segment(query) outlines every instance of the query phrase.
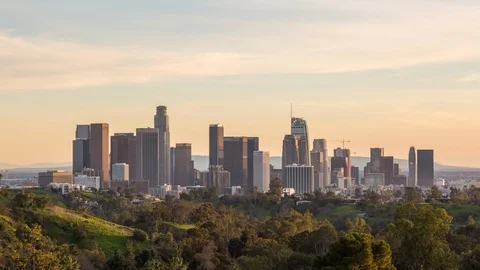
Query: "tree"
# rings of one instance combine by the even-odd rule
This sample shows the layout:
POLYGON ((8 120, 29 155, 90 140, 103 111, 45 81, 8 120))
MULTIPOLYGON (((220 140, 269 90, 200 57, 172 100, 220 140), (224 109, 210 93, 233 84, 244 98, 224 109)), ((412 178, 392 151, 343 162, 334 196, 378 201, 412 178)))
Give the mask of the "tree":
POLYGON ((212 270, 216 269, 215 250, 216 252, 217 248, 214 243, 211 240, 202 250, 202 252, 195 255, 195 259, 198 263, 199 265, 197 269, 206 270, 212 270))
POLYGON ((270 194, 277 197, 281 197, 283 193, 283 185, 282 181, 278 178, 276 178, 271 181, 270 180, 269 189, 269 194, 270 194))
POLYGON ((457 265, 457 258, 454 252, 451 251, 446 240, 446 236, 450 230, 450 226, 452 219, 444 209, 435 209, 432 205, 416 206, 412 203, 397 205, 397 209, 393 223, 387 226, 381 233, 382 238, 386 240, 390 245, 393 253, 393 260, 395 265, 401 269, 455 269, 457 265))
POLYGON ((432 186, 428 194, 428 199, 431 200, 438 200, 442 198, 443 196, 441 192, 437 186, 432 186))
POLYGON ((395 269, 391 261, 391 251, 389 246, 384 240, 375 240, 370 234, 356 233, 350 233, 343 236, 335 243, 331 247, 326 255, 317 257, 314 265, 315 269, 323 269, 327 270, 334 269, 379 269, 386 270, 395 269))
POLYGON ((303 232, 294 236, 289 238, 289 246, 295 251, 309 254, 318 255, 324 255, 327 251, 331 244, 335 243, 338 239, 337 232, 334 227, 330 222, 326 221, 321 224, 318 229, 312 232, 303 232))
POLYGON ((137 229, 135 231, 134 229, 133 235, 133 239, 136 239, 134 240, 141 242, 145 242, 148 238, 148 236, 144 231, 137 229))
POLYGON ((408 202, 418 203, 423 201, 423 196, 421 190, 417 188, 409 187, 405 187, 405 193, 403 199, 408 202))
POLYGON ((471 270, 480 269, 480 245, 478 245, 475 249, 466 253, 462 254, 460 261, 460 265, 461 269, 467 270, 471 270))
POLYGON ((370 234, 372 230, 370 226, 367 224, 365 220, 359 217, 355 217, 353 221, 349 219, 348 218, 346 223, 347 227, 347 232, 351 233, 355 232, 362 233, 370 234))

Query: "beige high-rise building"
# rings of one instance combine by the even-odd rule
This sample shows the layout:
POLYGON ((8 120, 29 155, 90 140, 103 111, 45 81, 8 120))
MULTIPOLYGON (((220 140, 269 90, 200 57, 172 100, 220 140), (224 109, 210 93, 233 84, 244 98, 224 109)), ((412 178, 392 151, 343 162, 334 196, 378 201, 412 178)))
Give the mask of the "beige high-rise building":
POLYGON ((90 161, 90 167, 96 171, 100 172, 101 181, 101 189, 109 189, 109 126, 107 123, 94 123, 90 125, 91 129, 91 135, 89 143, 90 161))
POLYGON ((270 153, 266 151, 254 151, 253 156, 253 170, 254 178, 253 183, 254 187, 256 187, 258 192, 266 192, 269 190, 270 178, 270 153))
POLYGON ((229 187, 231 187, 230 178, 230 172, 224 170, 222 166, 216 165, 209 166, 209 168, 207 186, 209 188, 216 187, 218 190, 219 194, 225 194, 225 189, 229 187))
POLYGON ((190 143, 177 143, 175 149, 175 181, 174 185, 186 186, 190 186, 194 184, 193 181, 192 153, 192 148, 190 143))

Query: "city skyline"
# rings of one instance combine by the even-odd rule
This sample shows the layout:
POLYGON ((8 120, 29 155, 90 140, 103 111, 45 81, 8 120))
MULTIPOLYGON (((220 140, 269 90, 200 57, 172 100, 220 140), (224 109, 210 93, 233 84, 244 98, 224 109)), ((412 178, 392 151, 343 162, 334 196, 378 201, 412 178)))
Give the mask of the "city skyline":
POLYGON ((351 141, 348 147, 355 156, 368 156, 370 147, 384 147, 387 155, 407 159, 407 149, 413 145, 421 149, 435 149, 435 159, 441 164, 480 167, 480 146, 475 143, 480 127, 478 101, 480 97, 480 35, 474 30, 480 21, 477 13, 480 3, 472 1, 353 1, 339 2, 331 0, 307 1, 213 1, 143 1, 139 3, 99 1, 66 2, 57 0, 25 4, 20 1, 0 1, 2 8, 0 19, 0 61, 6 64, 0 70, 1 130, 0 135, 1 163, 24 165, 36 163, 67 163, 72 157, 71 132, 77 123, 109 123, 111 136, 115 133, 134 132, 139 127, 152 127, 152 109, 161 103, 169 108, 171 144, 187 142, 192 143, 193 154, 208 154, 208 124, 220 122, 225 125, 226 134, 255 136, 261 138, 262 150, 270 151, 271 156, 280 156, 283 136, 289 132, 288 123, 290 102, 294 104, 294 114, 308 120, 310 144, 315 138, 326 138, 331 150, 342 145, 336 142, 344 138, 351 141))

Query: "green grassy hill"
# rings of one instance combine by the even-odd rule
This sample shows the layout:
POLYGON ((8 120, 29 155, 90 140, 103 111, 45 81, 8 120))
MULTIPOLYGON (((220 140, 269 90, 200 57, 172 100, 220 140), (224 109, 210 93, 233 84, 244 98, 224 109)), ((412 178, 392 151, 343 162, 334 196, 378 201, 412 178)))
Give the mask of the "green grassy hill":
POLYGON ((109 222, 105 220, 86 214, 82 214, 56 206, 39 211, 37 211, 43 219, 44 224, 43 226, 44 234, 61 243, 75 243, 79 248, 86 249, 94 248, 95 242, 108 255, 112 255, 116 249, 124 251, 126 248, 126 244, 133 234, 133 229, 109 222))

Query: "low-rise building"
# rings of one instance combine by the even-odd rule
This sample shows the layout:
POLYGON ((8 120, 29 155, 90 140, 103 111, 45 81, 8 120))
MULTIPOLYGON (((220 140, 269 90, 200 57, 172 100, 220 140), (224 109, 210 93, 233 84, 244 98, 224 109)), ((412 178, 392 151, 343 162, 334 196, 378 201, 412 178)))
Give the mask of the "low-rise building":
POLYGON ((49 184, 54 183, 67 183, 72 184, 73 182, 73 176, 71 172, 67 172, 62 170, 52 170, 54 171, 40 172, 38 174, 38 183, 40 187, 47 187, 49 184))
POLYGON ((100 185, 101 181, 99 176, 92 176, 82 175, 78 175, 74 177, 74 184, 86 186, 88 188, 94 188, 98 190, 100 189, 100 185))

